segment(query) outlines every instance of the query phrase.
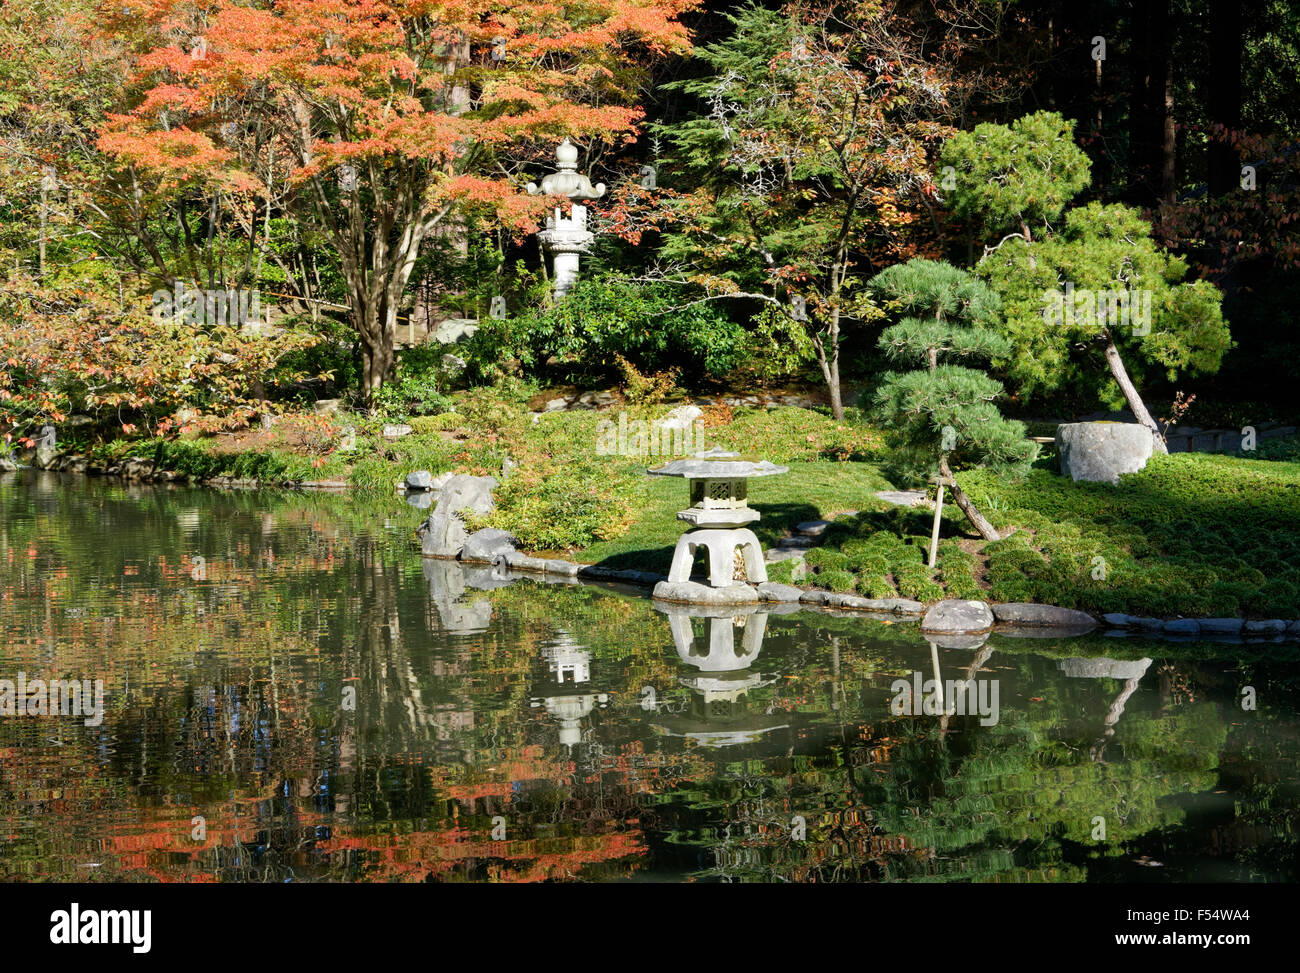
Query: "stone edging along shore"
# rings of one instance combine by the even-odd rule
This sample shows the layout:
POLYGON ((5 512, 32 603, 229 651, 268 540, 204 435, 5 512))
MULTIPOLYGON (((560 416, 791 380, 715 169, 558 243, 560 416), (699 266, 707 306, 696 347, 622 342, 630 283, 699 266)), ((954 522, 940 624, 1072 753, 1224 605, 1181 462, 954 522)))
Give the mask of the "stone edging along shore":
POLYGON ((1173 641, 1193 640, 1282 642, 1300 640, 1300 620, 1247 620, 1239 618, 1163 619, 1112 613, 1098 617, 1077 610, 1030 603, 987 604, 983 602, 944 600, 929 606, 907 599, 871 599, 819 589, 805 589, 769 582, 753 586, 744 583, 718 589, 693 582, 674 585, 655 572, 611 568, 509 552, 491 558, 460 558, 461 563, 495 566, 559 581, 619 583, 651 588, 656 601, 685 606, 716 607, 766 605, 864 613, 902 622, 921 622, 922 630, 942 635, 994 633, 1027 637, 1068 637, 1087 634, 1099 628, 1111 638, 1133 634, 1173 641))

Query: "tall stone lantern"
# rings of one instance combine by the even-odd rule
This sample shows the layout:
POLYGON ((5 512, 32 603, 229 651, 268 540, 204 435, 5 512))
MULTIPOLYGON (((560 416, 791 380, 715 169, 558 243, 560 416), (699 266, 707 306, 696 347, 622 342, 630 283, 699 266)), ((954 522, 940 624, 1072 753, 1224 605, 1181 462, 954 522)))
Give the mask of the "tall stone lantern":
POLYGON ((587 252, 595 235, 587 229, 587 207, 582 203, 603 197, 607 189, 603 183, 592 186, 587 176, 577 172, 578 149, 566 138, 556 149, 558 170, 542 178, 540 187, 532 182, 526 186, 528 193, 567 197, 571 201, 567 217, 559 205, 546 221, 546 229, 538 234, 544 250, 552 258, 555 299, 562 299, 578 279, 580 255, 587 252))

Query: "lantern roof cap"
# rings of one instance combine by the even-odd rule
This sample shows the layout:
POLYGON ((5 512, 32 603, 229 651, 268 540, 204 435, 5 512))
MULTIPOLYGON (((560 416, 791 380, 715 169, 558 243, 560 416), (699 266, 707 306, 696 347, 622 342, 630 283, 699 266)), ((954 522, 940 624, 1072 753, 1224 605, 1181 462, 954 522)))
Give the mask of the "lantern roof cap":
POLYGON ((660 467, 646 470, 650 475, 671 476, 693 479, 743 479, 787 473, 789 467, 776 465, 766 460, 755 462, 739 459, 740 454, 715 449, 707 452, 698 453, 693 456, 674 460, 660 467))

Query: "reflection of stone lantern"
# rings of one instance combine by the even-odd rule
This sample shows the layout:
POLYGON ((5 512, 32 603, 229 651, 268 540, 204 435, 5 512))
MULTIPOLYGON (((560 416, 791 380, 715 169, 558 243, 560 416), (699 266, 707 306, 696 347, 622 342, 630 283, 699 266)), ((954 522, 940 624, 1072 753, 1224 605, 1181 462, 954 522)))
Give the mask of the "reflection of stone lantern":
POLYGON ((716 608, 667 609, 657 606, 668 618, 675 646, 682 661, 699 672, 678 677, 678 682, 692 692, 690 713, 665 717, 658 722, 657 729, 670 736, 681 736, 702 745, 719 747, 758 742, 766 733, 789 726, 782 715, 749 711, 748 695, 752 690, 773 683, 775 679, 750 670, 759 654, 768 614, 744 607, 716 608), (707 618, 710 635, 707 644, 697 643, 692 622, 693 617, 707 618), (739 648, 735 636, 737 627, 743 628, 739 648))
POLYGON ((588 177, 577 172, 578 149, 566 138, 556 149, 558 171, 543 177, 540 187, 532 182, 526 187, 529 193, 566 197, 571 201, 570 214, 566 217, 557 205, 553 216, 546 218, 546 229, 537 234, 545 250, 553 259, 554 296, 561 300, 578 279, 580 255, 586 253, 595 236, 587 228, 587 209, 583 201, 601 198, 607 189, 603 183, 593 187, 588 177))
POLYGON ((582 722, 596 707, 606 705, 608 698, 606 694, 590 693, 591 669, 591 653, 573 640, 571 636, 561 633, 556 639, 544 647, 543 654, 547 664, 550 685, 546 687, 544 697, 533 701, 531 705, 545 707, 547 714, 559 724, 559 743, 571 748, 581 742, 582 722))
POLYGON ((1096 740, 1090 749, 1090 758, 1095 761, 1101 761, 1107 746, 1115 734, 1115 728, 1124 711, 1126 703, 1138 687, 1139 683, 1153 660, 1146 657, 1136 660, 1115 660, 1104 657, 1091 658, 1069 658, 1058 661, 1058 667, 1067 678, 1080 678, 1124 680, 1124 687, 1109 707, 1101 737, 1096 740))
POLYGON ((735 557, 737 550, 741 551, 747 581, 760 584, 767 580, 761 547, 756 536, 743 525, 757 521, 761 515, 747 505, 747 479, 784 473, 789 469, 766 461, 757 463, 736 460, 736 453, 712 451, 675 461, 647 472, 653 475, 682 477, 689 480, 691 506, 677 513, 677 518, 697 528, 686 532, 678 541, 667 581, 669 585, 688 583, 696 549, 703 546, 709 554, 709 584, 716 588, 735 584, 735 557))

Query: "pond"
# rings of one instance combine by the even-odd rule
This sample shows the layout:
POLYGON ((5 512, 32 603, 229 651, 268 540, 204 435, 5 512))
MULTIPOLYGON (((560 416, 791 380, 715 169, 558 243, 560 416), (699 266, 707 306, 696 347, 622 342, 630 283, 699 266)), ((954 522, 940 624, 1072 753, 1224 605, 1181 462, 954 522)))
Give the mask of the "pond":
POLYGON ((418 557, 410 533, 423 515, 398 500, 157 487, 26 472, 0 477, 0 678, 13 686, 0 726, 0 881, 154 881, 1296 881, 1299 731, 1295 646, 1090 637, 1070 640, 993 637, 980 647, 931 646, 913 625, 808 610, 711 618, 661 611, 641 592, 535 581, 418 557), (49 686, 79 681, 83 703, 49 686))

